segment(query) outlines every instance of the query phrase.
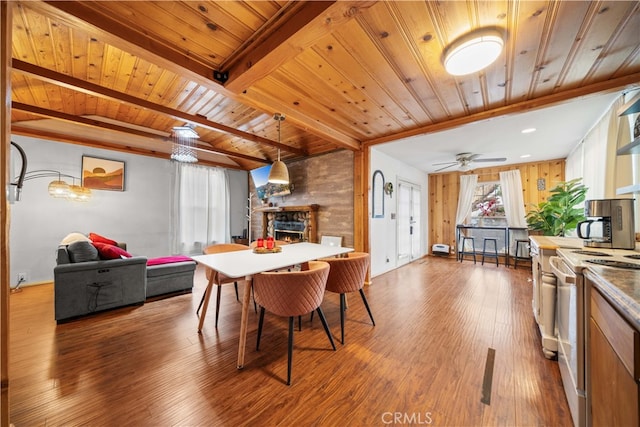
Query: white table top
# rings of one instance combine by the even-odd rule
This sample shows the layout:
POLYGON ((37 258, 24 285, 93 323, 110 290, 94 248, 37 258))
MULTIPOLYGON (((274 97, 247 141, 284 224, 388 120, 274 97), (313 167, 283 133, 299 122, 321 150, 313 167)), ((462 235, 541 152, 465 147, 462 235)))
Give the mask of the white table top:
POLYGON ((252 249, 214 254, 191 256, 195 261, 220 272, 229 278, 240 278, 267 271, 273 270, 322 258, 334 256, 354 251, 350 248, 316 244, 304 242, 280 246, 283 251, 276 253, 255 254, 252 249))

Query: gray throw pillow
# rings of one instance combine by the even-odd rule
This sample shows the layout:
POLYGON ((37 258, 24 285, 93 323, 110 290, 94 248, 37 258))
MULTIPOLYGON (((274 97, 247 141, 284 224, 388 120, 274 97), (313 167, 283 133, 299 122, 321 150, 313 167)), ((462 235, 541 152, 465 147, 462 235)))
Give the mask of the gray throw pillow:
POLYGON ((99 259, 99 255, 97 250, 91 242, 82 241, 78 241, 72 243, 68 245, 67 250, 69 254, 70 261, 74 263, 90 261, 94 261, 99 259))

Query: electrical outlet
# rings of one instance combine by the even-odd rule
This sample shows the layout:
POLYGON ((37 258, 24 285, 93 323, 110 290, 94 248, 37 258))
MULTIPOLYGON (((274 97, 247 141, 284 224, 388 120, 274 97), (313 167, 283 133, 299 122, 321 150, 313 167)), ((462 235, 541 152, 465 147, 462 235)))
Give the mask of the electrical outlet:
POLYGON ((22 273, 18 273, 18 283, 25 283, 27 280, 27 273, 21 272, 22 273))

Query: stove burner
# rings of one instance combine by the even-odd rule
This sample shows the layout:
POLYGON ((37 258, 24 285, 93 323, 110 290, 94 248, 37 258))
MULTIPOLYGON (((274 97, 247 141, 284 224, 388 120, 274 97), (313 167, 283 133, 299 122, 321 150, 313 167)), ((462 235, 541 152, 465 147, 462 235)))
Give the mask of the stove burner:
POLYGON ((629 263, 621 261, 602 259, 590 259, 585 262, 606 266, 622 268, 629 269, 640 269, 640 264, 629 263))
POLYGON ((636 260, 640 260, 640 254, 634 254, 632 255, 625 255, 625 257, 631 259, 636 260))
POLYGON ((612 255, 610 254, 596 251, 582 250, 576 250, 571 252, 582 255, 588 255, 592 256, 607 257, 612 255))

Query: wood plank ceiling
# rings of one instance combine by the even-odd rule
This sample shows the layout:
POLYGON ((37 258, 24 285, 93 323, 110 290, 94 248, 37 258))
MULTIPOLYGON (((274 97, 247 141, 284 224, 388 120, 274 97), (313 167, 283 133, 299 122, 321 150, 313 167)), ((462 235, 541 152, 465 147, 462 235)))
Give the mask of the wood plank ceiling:
POLYGON ((510 1, 506 0, 369 2, 361 1, 201 1, 17 1, 13 2, 12 133, 20 134, 168 158, 171 148, 169 133, 171 127, 191 122, 200 136, 198 157, 205 163, 248 170, 274 161, 280 148, 285 161, 342 149, 358 150, 370 145, 447 128, 478 119, 540 107, 582 95, 634 86, 640 83, 640 3, 636 1, 510 1), (506 34, 505 48, 498 60, 483 72, 461 77, 448 76, 442 64, 442 52, 455 38, 480 27, 498 27, 506 34), (273 113, 285 113, 280 142, 273 113))

